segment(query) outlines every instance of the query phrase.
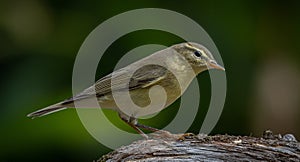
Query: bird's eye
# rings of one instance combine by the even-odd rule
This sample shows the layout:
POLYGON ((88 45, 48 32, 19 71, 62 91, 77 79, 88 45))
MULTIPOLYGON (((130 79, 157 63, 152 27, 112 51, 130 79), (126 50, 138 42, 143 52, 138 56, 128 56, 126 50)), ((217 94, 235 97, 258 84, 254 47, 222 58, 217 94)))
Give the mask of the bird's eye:
POLYGON ((197 57, 201 57, 202 55, 203 54, 199 51, 195 51, 194 53, 197 57))

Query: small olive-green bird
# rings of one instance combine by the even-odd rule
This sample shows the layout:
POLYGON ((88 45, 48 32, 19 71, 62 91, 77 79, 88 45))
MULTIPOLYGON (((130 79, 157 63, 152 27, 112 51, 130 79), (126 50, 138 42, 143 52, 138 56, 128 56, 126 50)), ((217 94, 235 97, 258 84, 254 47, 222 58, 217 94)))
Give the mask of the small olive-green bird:
POLYGON ((199 44, 190 42, 187 42, 174 45, 150 55, 110 74, 98 80, 95 84, 69 99, 28 114, 28 117, 34 118, 39 117, 68 108, 78 108, 74 102, 83 102, 95 96, 96 96, 99 104, 101 108, 112 109, 118 112, 121 119, 134 128, 137 132, 146 137, 147 137, 140 128, 153 131, 157 131, 157 129, 147 126, 139 124, 137 118, 144 115, 149 115, 155 113, 160 110, 167 107, 180 97, 194 78, 200 73, 209 69, 215 69, 226 70, 221 66, 219 65, 209 51, 203 46, 199 44), (130 109, 130 102, 127 103, 126 99, 115 100, 115 94, 127 94, 121 92, 129 92, 130 98, 134 104, 142 109, 130 109), (154 110, 148 105, 155 104, 154 100, 160 100, 164 98, 163 104, 159 103, 162 107, 162 108, 154 110), (151 92, 151 89, 157 86, 160 86, 164 88, 164 93, 158 90, 151 92), (127 106, 129 111, 124 112, 124 108, 120 109, 120 105, 127 106), (150 110, 143 111, 148 108, 150 110))

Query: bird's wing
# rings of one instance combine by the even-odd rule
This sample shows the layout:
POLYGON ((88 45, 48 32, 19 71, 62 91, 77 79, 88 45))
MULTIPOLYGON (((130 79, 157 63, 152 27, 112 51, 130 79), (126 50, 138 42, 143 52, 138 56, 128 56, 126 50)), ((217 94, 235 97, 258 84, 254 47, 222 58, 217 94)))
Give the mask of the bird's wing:
POLYGON ((145 88, 150 86, 160 81, 166 77, 167 75, 167 69, 161 66, 157 65, 147 65, 142 67, 135 71, 131 77, 130 78, 130 73, 129 69, 124 68, 116 71, 112 74, 110 74, 100 79, 92 86, 86 89, 77 95, 65 101, 66 102, 71 102, 75 100, 80 100, 86 98, 88 98, 95 95, 99 97, 112 92, 112 90, 116 91, 120 91, 128 89, 128 90, 132 90, 140 88, 145 88), (113 76, 113 80, 112 82, 112 78, 113 76))

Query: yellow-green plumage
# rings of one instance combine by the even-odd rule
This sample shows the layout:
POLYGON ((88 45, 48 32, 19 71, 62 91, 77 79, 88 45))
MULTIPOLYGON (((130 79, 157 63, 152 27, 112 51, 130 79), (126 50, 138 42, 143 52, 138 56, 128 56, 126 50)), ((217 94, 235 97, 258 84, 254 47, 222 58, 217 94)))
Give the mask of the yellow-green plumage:
MULTIPOLYGON (((149 90, 155 86, 160 86, 164 88, 167 98, 163 108, 165 108, 179 98, 186 89, 194 77, 201 72, 211 68, 224 70, 224 68, 217 64, 215 60, 207 49, 196 43, 188 43, 183 43, 177 44, 148 56, 108 75, 98 80, 95 84, 69 99, 29 114, 28 117, 33 117, 31 118, 42 116, 67 108, 74 108, 74 101, 83 101, 89 98, 96 96, 101 107, 102 108, 112 109, 118 111, 121 115, 122 119, 128 120, 137 118, 138 116, 131 115, 131 116, 122 113, 115 102, 112 92, 120 93, 128 90, 133 103, 140 107, 147 107, 151 102, 149 95, 149 90)), ((159 98, 161 94, 155 94, 155 96, 159 98)))

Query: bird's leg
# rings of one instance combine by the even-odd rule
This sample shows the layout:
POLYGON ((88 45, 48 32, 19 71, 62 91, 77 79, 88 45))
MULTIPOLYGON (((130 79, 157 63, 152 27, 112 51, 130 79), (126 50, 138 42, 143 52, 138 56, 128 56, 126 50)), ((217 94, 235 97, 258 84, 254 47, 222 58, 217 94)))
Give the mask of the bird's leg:
POLYGON ((153 132, 160 131, 159 129, 148 126, 142 124, 136 123, 136 127, 148 130, 153 132))
POLYGON ((140 128, 154 132, 156 132, 152 134, 153 137, 166 138, 176 138, 174 135, 167 131, 163 130, 159 130, 159 129, 144 125, 138 123, 137 122, 135 126, 139 128, 140 128))
POLYGON ((130 126, 134 129, 142 136, 146 139, 148 139, 148 136, 138 127, 137 126, 137 119, 132 117, 129 117, 119 114, 120 118, 130 126))
POLYGON ((162 137, 173 137, 173 136, 170 132, 163 130, 159 130, 159 129, 144 125, 138 123, 137 122, 136 127, 148 130, 153 132, 158 133, 156 136, 159 135, 160 137, 164 136, 162 137))
POLYGON ((139 124, 137 119, 133 117, 132 117, 122 114, 119 113, 120 118, 129 125, 133 128, 141 135, 145 138, 148 139, 148 136, 140 129, 143 129, 158 133, 159 134, 162 136, 167 137, 173 137, 173 136, 170 132, 162 130, 141 124, 139 124))

